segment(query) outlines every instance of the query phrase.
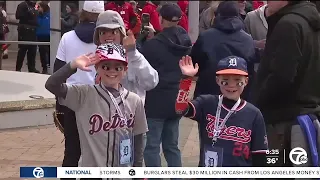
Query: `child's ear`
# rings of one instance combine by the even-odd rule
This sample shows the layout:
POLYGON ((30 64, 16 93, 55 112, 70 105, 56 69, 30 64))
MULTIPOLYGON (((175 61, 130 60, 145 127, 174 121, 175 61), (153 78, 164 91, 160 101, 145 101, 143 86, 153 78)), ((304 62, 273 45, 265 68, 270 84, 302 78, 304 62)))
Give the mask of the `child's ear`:
POLYGON ((220 77, 216 76, 216 82, 219 86, 220 82, 219 84, 219 78, 220 77))
POLYGON ((248 83, 249 79, 249 77, 246 77, 245 80, 245 87, 248 83))

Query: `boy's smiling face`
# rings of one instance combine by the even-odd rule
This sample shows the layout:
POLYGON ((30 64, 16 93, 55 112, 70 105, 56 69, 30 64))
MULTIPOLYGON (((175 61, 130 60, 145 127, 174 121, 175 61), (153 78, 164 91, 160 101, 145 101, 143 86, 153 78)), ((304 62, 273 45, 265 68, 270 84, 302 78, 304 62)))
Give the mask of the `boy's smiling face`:
POLYGON ((111 87, 117 89, 119 84, 124 77, 126 73, 127 69, 127 66, 122 62, 114 60, 110 60, 106 61, 102 61, 96 66, 97 70, 97 72, 101 78, 102 83, 106 86, 109 87, 111 87))
POLYGON ((248 83, 248 77, 241 75, 231 75, 225 74, 227 75, 217 75, 216 77, 216 81, 219 86, 222 93, 226 98, 237 101, 242 93, 244 89, 244 88, 248 83))

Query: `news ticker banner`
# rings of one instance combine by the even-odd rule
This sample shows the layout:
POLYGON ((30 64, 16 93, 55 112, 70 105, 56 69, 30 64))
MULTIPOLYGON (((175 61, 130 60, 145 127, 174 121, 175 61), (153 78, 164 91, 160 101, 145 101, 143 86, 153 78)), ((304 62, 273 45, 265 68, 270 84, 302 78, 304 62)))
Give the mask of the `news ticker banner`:
POLYGON ((320 178, 320 167, 207 167, 209 168, 201 167, 20 167, 20 178, 189 178, 187 179, 194 178, 280 178, 320 178))

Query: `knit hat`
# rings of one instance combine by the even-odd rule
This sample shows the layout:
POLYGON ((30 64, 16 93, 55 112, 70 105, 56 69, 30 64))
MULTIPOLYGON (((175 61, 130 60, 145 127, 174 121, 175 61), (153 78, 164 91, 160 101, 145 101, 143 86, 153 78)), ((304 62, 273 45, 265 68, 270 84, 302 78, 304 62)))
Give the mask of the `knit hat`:
POLYGON ((99 36, 98 29, 100 28, 117 29, 119 28, 121 32, 125 37, 126 35, 125 25, 121 15, 117 12, 112 10, 108 10, 99 14, 98 18, 97 19, 96 26, 93 38, 94 38, 94 42, 96 45, 100 44, 99 40, 99 36))

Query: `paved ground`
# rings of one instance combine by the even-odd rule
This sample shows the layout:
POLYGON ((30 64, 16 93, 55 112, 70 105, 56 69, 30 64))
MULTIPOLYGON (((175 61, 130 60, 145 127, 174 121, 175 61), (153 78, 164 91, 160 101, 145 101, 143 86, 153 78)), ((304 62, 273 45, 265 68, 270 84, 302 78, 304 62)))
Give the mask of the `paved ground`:
MULTIPOLYGON (((19 179, 19 168, 22 166, 60 166, 63 158, 64 143, 62 134, 56 129, 54 125, 49 126, 35 127, 20 129, 12 129, 0 131, 0 180, 6 179, 11 180, 19 179)), ((191 120, 183 118, 180 124, 180 133, 179 146, 182 153, 183 166, 188 167, 192 167, 197 166, 199 150, 198 131, 196 123, 191 120)), ((16 53, 9 53, 9 59, 3 61, 3 70, 15 70, 16 53)), ((37 68, 41 71, 41 65, 39 60, 37 57, 37 68)), ((163 166, 167 166, 162 154, 163 166)), ((22 71, 27 71, 27 67, 25 64, 22 71)))
MULTIPOLYGON (((10 52, 9 50, 9 58, 7 59, 3 59, 2 62, 2 70, 10 70, 14 71, 15 69, 17 54, 17 52, 10 52)), ((42 70, 40 61, 39 57, 39 53, 37 51, 36 63, 36 67, 41 73, 41 69, 42 70)), ((24 62, 22 69, 23 72, 28 72, 27 65, 26 66, 27 61, 26 56, 24 62)))
MULTIPOLYGON (((63 158, 63 151, 64 143, 62 134, 52 125, 48 126, 19 129, 15 129, 0 131, 0 179, 6 179, 10 180, 19 179, 19 168, 22 166, 60 166, 63 158)), ((198 143, 197 125, 192 121, 188 119, 182 119, 180 126, 180 142, 179 146, 182 153, 183 162, 183 166, 190 167, 197 166, 198 156, 198 143)), ((165 167, 165 161, 163 158, 163 164, 165 167)))

